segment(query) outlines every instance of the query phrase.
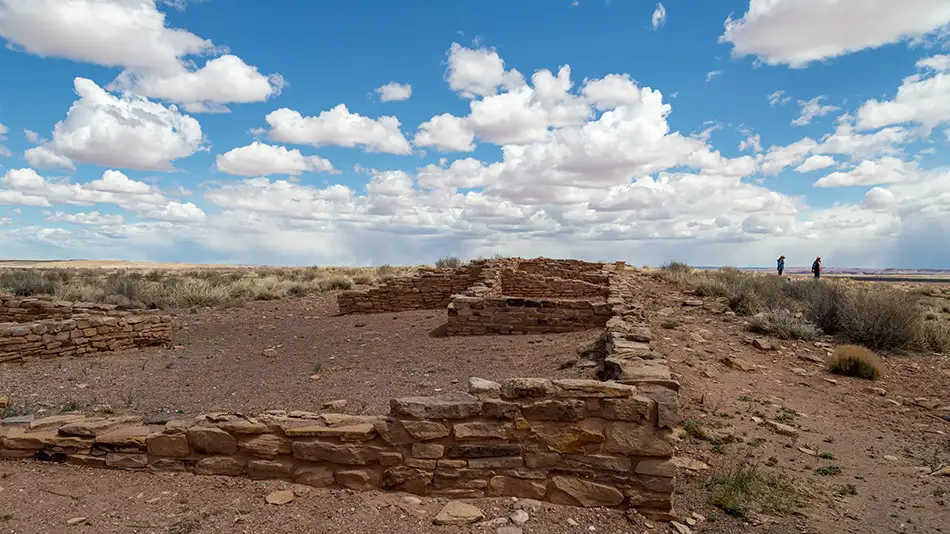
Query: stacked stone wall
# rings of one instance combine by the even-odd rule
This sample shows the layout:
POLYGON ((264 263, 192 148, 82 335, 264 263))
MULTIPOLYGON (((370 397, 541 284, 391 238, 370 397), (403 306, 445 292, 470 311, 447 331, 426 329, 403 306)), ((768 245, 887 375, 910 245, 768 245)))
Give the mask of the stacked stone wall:
POLYGON ((633 507, 654 518, 670 518, 675 474, 670 418, 664 415, 665 398, 633 386, 589 380, 528 379, 509 379, 502 384, 471 378, 469 393, 451 393, 440 396, 393 399, 389 417, 273 411, 254 418, 225 413, 206 414, 190 420, 171 421, 162 425, 148 424, 139 417, 88 418, 80 415, 59 415, 19 425, 0 425, 0 459, 35 458, 98 467, 144 471, 186 471, 201 475, 246 476, 257 479, 283 479, 318 487, 343 487, 355 490, 384 489, 445 498, 518 497, 586 507, 633 507))
POLYGON ((607 284, 607 276, 600 274, 596 275, 601 278, 597 284, 578 279, 568 279, 532 273, 528 271, 509 269, 503 269, 500 274, 501 290, 504 295, 530 298, 563 299, 598 299, 605 302, 609 292, 607 284))
POLYGON ((458 296, 453 299, 448 308, 446 331, 447 335, 526 334, 559 333, 602 327, 612 317, 612 307, 605 302, 596 302, 581 300, 539 300, 517 297, 476 297, 458 296))
POLYGON ((579 260, 574 260, 539 258, 517 260, 515 270, 522 271, 532 274, 571 280, 580 280, 599 285, 607 285, 607 274, 603 272, 604 267, 603 263, 588 262, 579 260))
POLYGON ((463 294, 476 284, 485 282, 482 276, 483 267, 477 264, 453 269, 427 269, 414 276, 396 278, 378 286, 364 290, 343 291, 337 298, 340 314, 360 313, 364 314, 411 311, 416 310, 446 308, 454 295, 463 294))
POLYGON ((20 298, 7 295, 0 297, 0 362, 24 362, 36 358, 44 359, 57 357, 82 355, 165 343, 170 340, 172 326, 171 317, 156 311, 142 310, 123 310, 115 306, 85 303, 75 303, 37 298, 20 298))

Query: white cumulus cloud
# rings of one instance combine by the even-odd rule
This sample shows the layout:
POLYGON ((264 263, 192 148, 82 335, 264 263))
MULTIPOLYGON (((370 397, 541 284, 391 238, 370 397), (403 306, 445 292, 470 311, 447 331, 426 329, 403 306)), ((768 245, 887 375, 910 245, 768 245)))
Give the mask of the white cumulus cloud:
POLYGON ((465 97, 472 98, 476 96, 487 96, 496 94, 498 86, 502 85, 506 79, 504 62, 494 49, 470 49, 453 42, 448 53, 448 67, 446 75, 450 88, 465 97))
POLYGON ((825 155, 812 155, 805 160, 802 164, 795 168, 795 171, 799 173, 804 173, 824 169, 835 165, 835 160, 833 157, 825 155))
POLYGON ((331 109, 323 111, 317 117, 304 117, 299 112, 286 108, 279 109, 268 114, 265 118, 270 127, 268 134, 274 141, 296 144, 307 144, 315 146, 332 145, 346 147, 360 147, 369 152, 380 152, 396 154, 409 154, 412 148, 400 129, 400 122, 395 116, 384 116, 374 119, 350 112, 345 105, 341 104, 331 109))
POLYGON ((667 15, 666 8, 661 4, 663 3, 658 3, 653 13, 651 18, 651 22, 653 30, 656 30, 665 25, 667 15))
POLYGON ((304 172, 333 171, 332 164, 327 160, 318 156, 305 156, 298 150, 256 142, 249 145, 233 149, 216 157, 216 166, 218 170, 229 174, 241 176, 266 176, 274 174, 284 174, 295 176, 304 172))
POLYGON ((818 96, 808 101, 797 101, 801 109, 800 116, 792 121, 792 125, 799 126, 809 125, 814 118, 824 116, 840 109, 839 107, 830 105, 822 105, 821 101, 826 97, 822 96, 818 96))
POLYGON ((467 152, 475 150, 474 137, 474 132, 468 120, 446 113, 432 117, 430 120, 419 125, 419 132, 415 135, 413 142, 416 146, 425 147, 431 147, 442 152, 467 152))
POLYGON ((928 130, 940 124, 950 121, 950 56, 934 56, 918 61, 917 66, 926 70, 921 74, 915 74, 904 79, 894 99, 887 101, 870 100, 863 104, 857 113, 857 126, 862 129, 875 129, 885 126, 909 123, 918 123, 928 130))
POLYGON ((403 84, 395 82, 391 82, 380 87, 375 90, 381 101, 385 102, 396 101, 404 101, 409 99, 412 94, 412 88, 410 84, 403 84))
POLYGON ((25 150, 24 156, 31 166, 42 169, 63 169, 74 170, 75 166, 69 158, 55 152, 44 146, 40 146, 25 150))
POLYGON ((917 171, 913 164, 894 157, 884 157, 877 161, 868 160, 864 161, 849 171, 832 173, 814 182, 814 187, 831 187, 862 186, 888 184, 904 182, 915 178, 917 171))

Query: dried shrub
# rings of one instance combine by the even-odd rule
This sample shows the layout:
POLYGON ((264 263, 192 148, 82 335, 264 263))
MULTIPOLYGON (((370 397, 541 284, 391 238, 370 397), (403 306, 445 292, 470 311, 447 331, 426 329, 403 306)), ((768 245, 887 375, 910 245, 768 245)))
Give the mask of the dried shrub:
POLYGON ((459 268, 463 266, 464 262, 460 258, 453 256, 447 256, 439 259, 436 263, 436 267, 441 268, 459 268))
POLYGON ((726 475, 713 477, 709 483, 712 504, 727 514, 739 518, 747 517, 751 514, 761 512, 781 515, 796 513, 808 504, 810 492, 802 482, 784 474, 775 474, 764 471, 751 464, 745 464, 737 467, 726 475))
POLYGON ((322 281, 321 285, 321 289, 325 291, 332 290, 347 290, 353 288, 353 281, 350 277, 343 275, 334 275, 322 281))
POLYGON ((916 297, 900 290, 878 289, 867 291, 856 291, 851 294, 846 306, 846 311, 842 319, 841 332, 849 341, 874 349, 890 349, 911 346, 916 338, 916 324, 919 319, 919 313, 916 307, 916 297))
POLYGON ((812 340, 820 336, 821 332, 815 325, 809 322, 801 316, 794 314, 787 310, 778 310, 756 314, 749 322, 748 329, 755 333, 768 334, 783 339, 812 340))
POLYGON ((870 380, 876 380, 880 377, 883 363, 879 357, 871 351, 864 347, 853 345, 844 345, 836 348, 832 355, 828 358, 827 365, 829 371, 835 374, 860 378, 870 380))
POLYGON ((916 349, 925 352, 950 353, 950 327, 942 323, 934 321, 918 321, 915 325, 915 340, 914 344, 916 349))
POLYGON ((363 272, 353 276, 352 279, 353 283, 363 285, 369 285, 373 284, 376 280, 375 276, 369 272, 363 272))
POLYGON ((59 291, 64 281, 56 271, 47 271, 28 269, 18 269, 0 271, 0 290, 12 293, 17 296, 54 295, 59 291))

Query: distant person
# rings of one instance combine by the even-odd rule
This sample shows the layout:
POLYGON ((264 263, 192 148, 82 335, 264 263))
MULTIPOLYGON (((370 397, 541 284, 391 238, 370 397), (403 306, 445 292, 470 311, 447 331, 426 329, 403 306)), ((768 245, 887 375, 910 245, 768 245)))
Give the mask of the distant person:
POLYGON ((812 266, 812 270, 815 279, 819 279, 821 274, 822 266, 822 262, 821 257, 817 257, 812 266))
POLYGON ((783 255, 778 258, 777 263, 777 271, 779 276, 782 276, 785 266, 785 256, 783 255))

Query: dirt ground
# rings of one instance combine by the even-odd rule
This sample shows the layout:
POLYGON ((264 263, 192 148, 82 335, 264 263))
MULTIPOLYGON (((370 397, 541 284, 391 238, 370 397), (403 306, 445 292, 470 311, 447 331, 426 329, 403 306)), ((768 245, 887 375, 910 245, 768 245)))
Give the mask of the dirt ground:
MULTIPOLYGON (((681 519, 699 517, 690 528, 696 533, 950 533, 950 477, 929 474, 950 462, 950 359, 942 355, 886 354, 884 376, 876 383, 831 375, 818 362, 834 342, 776 342, 778 350, 764 351, 754 348, 740 318, 725 315, 720 304, 707 300, 702 307, 681 306, 687 296, 662 282, 635 273, 643 290, 636 300, 645 310, 659 350, 669 356, 675 377, 682 383, 681 400, 686 426, 676 456, 704 463, 709 469, 679 471, 675 508, 681 519), (785 513, 763 508, 736 519, 712 504, 717 478, 749 464, 769 474, 787 475, 800 491, 785 513), (779 435, 764 423, 773 419, 793 427, 795 436, 779 435), (728 356, 754 366, 752 371, 735 370, 721 362, 728 356)), ((347 398, 350 411, 386 412, 389 397, 461 389, 469 376, 497 379, 513 376, 590 377, 591 368, 561 365, 577 358, 577 349, 593 340, 599 332, 546 336, 432 337, 428 334, 445 321, 440 311, 336 317, 332 299, 309 298, 247 305, 243 308, 183 315, 171 349, 152 349, 87 359, 63 360, 24 366, 0 366, 0 385, 14 402, 25 399, 52 412, 70 403, 83 407, 108 402, 116 411, 157 414, 181 410, 188 414, 212 410, 317 409, 325 401, 347 398), (268 347, 276 347, 273 358, 261 354, 268 347)), ((293 533, 297 532, 410 533, 496 532, 486 526, 434 527, 430 520, 445 501, 426 500, 409 506, 397 496, 302 488, 294 503, 280 507, 266 505, 263 496, 285 483, 187 475, 158 476, 22 462, 0 462, 0 532, 207 533, 293 533), (86 523, 67 528, 67 519, 86 516, 86 523)), ((673 532, 668 525, 631 523, 619 512, 550 506, 531 512, 524 533, 616 533, 673 532)), ((510 499, 475 501, 489 519, 506 517, 515 505, 510 499)))

